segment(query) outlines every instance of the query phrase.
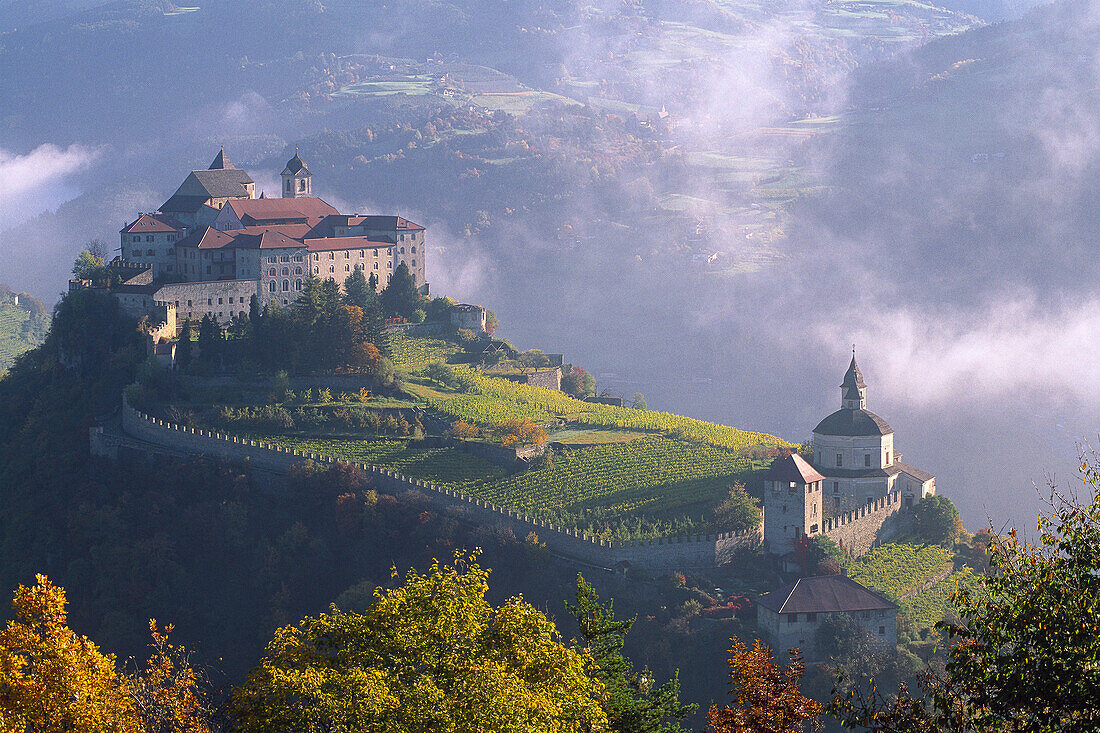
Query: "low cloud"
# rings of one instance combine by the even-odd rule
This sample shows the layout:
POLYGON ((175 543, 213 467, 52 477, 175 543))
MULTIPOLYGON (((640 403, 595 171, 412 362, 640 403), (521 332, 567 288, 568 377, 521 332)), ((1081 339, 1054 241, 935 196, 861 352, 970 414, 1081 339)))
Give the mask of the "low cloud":
POLYGON ((71 182, 72 175, 90 168, 99 158, 103 152, 102 148, 75 144, 63 148, 51 143, 46 143, 23 155, 0 148, 0 230, 13 226, 78 195, 80 190, 71 182))

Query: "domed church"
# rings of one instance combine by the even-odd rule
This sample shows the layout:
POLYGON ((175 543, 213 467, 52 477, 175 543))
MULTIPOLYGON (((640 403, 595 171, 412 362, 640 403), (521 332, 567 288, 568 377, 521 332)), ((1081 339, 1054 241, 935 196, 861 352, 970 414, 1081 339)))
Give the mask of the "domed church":
POLYGON ((933 475, 902 462, 894 446, 894 432, 886 421, 866 408, 867 385, 857 364, 853 349, 853 356, 841 386, 841 408, 823 419, 813 430, 814 467, 824 478, 822 489, 823 513, 827 516, 835 516, 876 500, 894 491, 901 493, 904 504, 908 506, 935 493, 935 479, 933 475))

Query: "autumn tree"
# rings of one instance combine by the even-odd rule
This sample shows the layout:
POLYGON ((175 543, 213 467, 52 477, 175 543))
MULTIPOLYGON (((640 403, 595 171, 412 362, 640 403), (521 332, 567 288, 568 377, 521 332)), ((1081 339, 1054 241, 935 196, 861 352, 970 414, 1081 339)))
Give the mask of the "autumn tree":
POLYGON ((528 418, 505 420, 494 427, 494 435, 504 447, 518 447, 530 445, 540 445, 548 440, 548 435, 543 427, 528 418))
POLYGON ((36 575, 36 585, 29 587, 20 585, 14 595, 12 606, 15 617, 0 634, 0 730, 4 733, 68 733, 72 731, 101 731, 105 733, 127 733, 139 730, 139 719, 124 679, 117 673, 115 656, 103 653, 86 637, 78 635, 67 626, 67 602, 63 588, 54 585, 43 575, 36 575))
POLYGON ((964 531, 961 519, 958 510, 948 497, 939 495, 925 498, 916 504, 913 509, 913 518, 916 532, 920 538, 931 544, 937 544, 951 548, 956 540, 964 531))
POLYGON ((806 723, 819 721, 822 709, 820 704, 802 695, 798 685, 806 670, 798 650, 791 650, 791 662, 784 666, 777 665, 771 649, 757 640, 750 650, 740 639, 733 639, 728 661, 731 693, 734 703, 721 708, 713 704, 707 715, 708 724, 715 733, 803 733, 806 723))
POLYGON ((479 436, 481 432, 476 425, 469 423, 464 420, 458 420, 455 424, 451 426, 451 435, 462 440, 470 440, 479 436))
POLYGON ((606 691, 603 702, 611 730, 621 733, 676 733, 683 730, 678 723, 697 708, 695 704, 685 705, 679 702, 680 691, 678 672, 661 686, 655 686, 652 674, 647 668, 638 673, 622 653, 626 637, 635 622, 635 618, 622 620, 614 618, 613 601, 602 604, 594 588, 581 575, 577 575, 576 606, 566 605, 578 624, 582 640, 598 666, 594 673, 606 691))
POLYGON ((424 576, 410 569, 400 587, 375 590, 373 604, 363 613, 344 612, 333 606, 329 612, 278 630, 266 649, 265 657, 234 696, 233 706, 241 732, 340 730, 349 733, 372 731, 591 732, 607 730, 607 717, 599 703, 603 687, 585 672, 592 658, 563 644, 553 623, 518 596, 495 608, 486 599, 489 571, 476 565, 476 555, 456 554, 453 567, 434 563, 424 576))
POLYGON ((104 654, 86 637, 78 635, 67 626, 67 601, 64 590, 39 574, 33 587, 18 586, 12 605, 15 617, 0 634, 0 733, 70 733, 74 731, 94 731, 98 733, 208 733, 211 712, 196 673, 192 670, 185 650, 169 643, 170 625, 161 630, 150 620, 153 651, 143 670, 129 676, 118 671, 114 655, 104 654))
POLYGON ((561 387, 563 392, 580 399, 590 396, 595 395, 595 381, 593 376, 579 366, 572 366, 567 374, 562 378, 561 387))

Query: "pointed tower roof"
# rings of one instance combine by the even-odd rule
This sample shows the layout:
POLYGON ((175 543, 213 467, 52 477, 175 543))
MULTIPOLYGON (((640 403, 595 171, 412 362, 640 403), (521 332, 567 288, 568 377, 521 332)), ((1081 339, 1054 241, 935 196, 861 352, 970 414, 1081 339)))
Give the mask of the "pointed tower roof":
POLYGON ((800 484, 808 484, 824 480, 823 476, 798 454, 794 453, 774 460, 765 474, 763 479, 785 483, 792 482, 800 484))
POLYGON ((281 175, 292 175, 297 176, 302 175, 311 177, 311 173, 306 166, 304 162, 300 157, 296 149, 294 157, 288 161, 286 167, 281 175))
POLYGON ((852 359, 841 385, 845 398, 858 399, 858 390, 866 388, 866 384, 863 379, 862 374, 856 362, 854 349, 852 359), (849 396, 852 390, 856 390, 856 394, 850 398, 849 396))
POLYGON ((210 170, 221 169, 234 169, 235 167, 222 148, 209 167, 210 170))

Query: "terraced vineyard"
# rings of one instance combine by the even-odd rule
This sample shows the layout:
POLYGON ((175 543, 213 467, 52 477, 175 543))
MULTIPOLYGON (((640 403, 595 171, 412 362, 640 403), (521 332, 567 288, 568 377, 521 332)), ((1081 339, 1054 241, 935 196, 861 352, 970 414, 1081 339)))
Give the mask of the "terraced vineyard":
POLYGON ((29 334, 24 332, 31 317, 26 311, 9 304, 2 304, 0 308, 0 375, 12 366, 16 357, 37 345, 45 336, 45 324, 32 323, 29 334))
POLYGON ((724 450, 655 437, 631 442, 568 451, 555 456, 553 465, 485 485, 481 494, 492 502, 538 514, 551 510, 566 509, 574 512, 600 509, 603 514, 660 513, 720 498, 737 477, 751 470, 751 462, 724 450))
POLYGON ((327 455, 353 462, 375 465, 435 484, 474 493, 473 488, 485 482, 502 479, 505 475, 504 469, 483 459, 453 448, 425 448, 411 447, 406 441, 386 440, 337 440, 309 439, 275 435, 251 435, 250 437, 281 445, 288 448, 327 455))
POLYGON ((421 337, 411 338, 399 333, 392 333, 391 338, 391 358, 396 369, 407 371, 413 371, 421 369, 433 361, 445 361, 452 355, 461 351, 461 347, 454 343, 442 339, 421 337))
POLYGON ((951 610, 950 597, 959 584, 972 588, 977 588, 977 577, 968 569, 954 572, 929 589, 916 594, 915 590, 952 566, 952 555, 940 546, 922 546, 907 544, 888 544, 877 548, 853 563, 849 568, 849 577, 887 595, 900 605, 903 612, 918 624, 929 626, 943 619, 945 614, 951 610))
POLYGON ((455 420, 461 419, 481 425, 492 425, 504 419, 523 417, 542 422, 554 417, 563 417, 585 425, 651 432, 708 444, 716 447, 735 450, 761 445, 783 446, 788 444, 776 436, 743 430, 667 413, 604 405, 580 401, 557 391, 486 376, 469 370, 462 371, 470 376, 479 394, 431 400, 429 404, 435 410, 455 420))

